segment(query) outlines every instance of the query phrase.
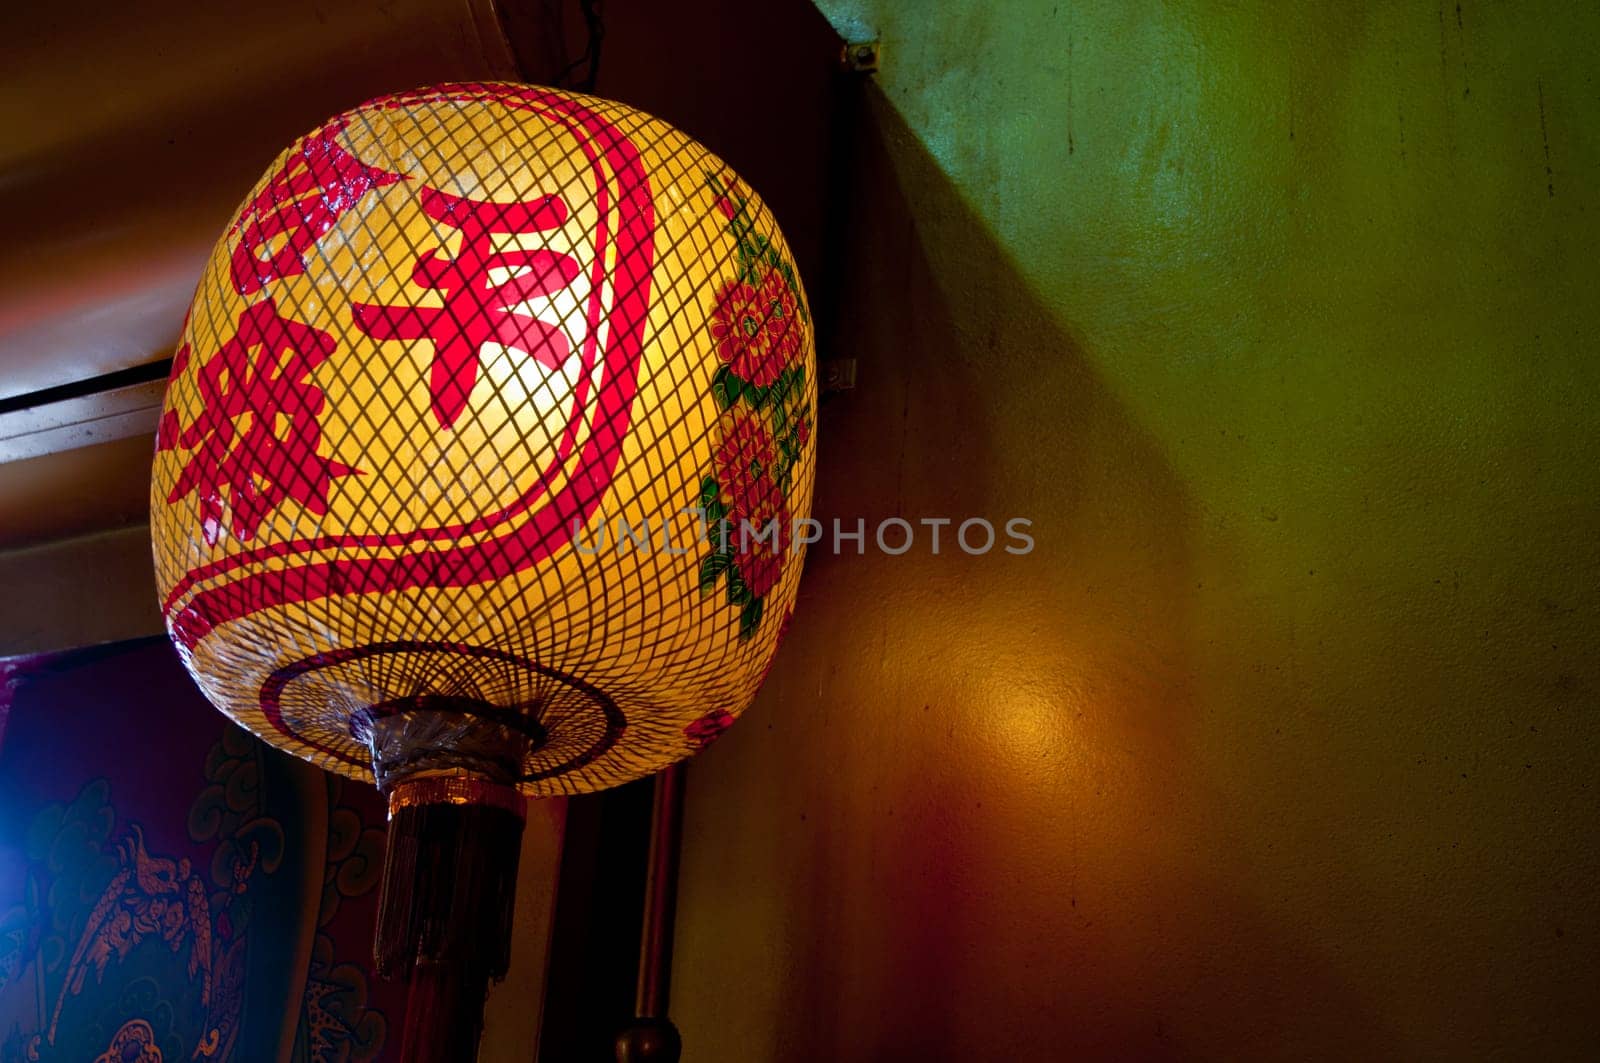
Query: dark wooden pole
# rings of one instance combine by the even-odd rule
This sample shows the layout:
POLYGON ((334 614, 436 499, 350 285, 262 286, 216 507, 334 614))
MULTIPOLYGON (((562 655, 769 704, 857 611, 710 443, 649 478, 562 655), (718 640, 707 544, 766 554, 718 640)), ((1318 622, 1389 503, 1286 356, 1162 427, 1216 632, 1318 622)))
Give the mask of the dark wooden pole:
POLYGON ((482 1012, 489 979, 466 964, 418 963, 409 974, 407 1001, 401 1034, 400 1063, 439 1063, 476 1060, 482 1031, 482 1012))

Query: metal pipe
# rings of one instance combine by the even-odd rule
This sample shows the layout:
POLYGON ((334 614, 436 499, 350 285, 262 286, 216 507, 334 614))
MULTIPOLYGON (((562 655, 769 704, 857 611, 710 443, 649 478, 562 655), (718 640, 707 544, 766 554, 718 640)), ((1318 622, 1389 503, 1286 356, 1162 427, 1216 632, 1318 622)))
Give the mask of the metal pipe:
POLYGON ((645 894, 639 977, 636 992, 636 1013, 639 1017, 663 1019, 668 1014, 677 882, 682 837, 682 807, 686 767, 679 763, 660 773, 656 778, 645 894))
POLYGON ((682 814, 686 767, 680 763, 658 774, 655 784, 647 870, 644 895, 644 912, 634 1021, 617 1036, 615 1047, 617 1063, 677 1063, 681 1055, 681 1038, 668 1017, 670 985, 677 884, 682 833, 682 814))

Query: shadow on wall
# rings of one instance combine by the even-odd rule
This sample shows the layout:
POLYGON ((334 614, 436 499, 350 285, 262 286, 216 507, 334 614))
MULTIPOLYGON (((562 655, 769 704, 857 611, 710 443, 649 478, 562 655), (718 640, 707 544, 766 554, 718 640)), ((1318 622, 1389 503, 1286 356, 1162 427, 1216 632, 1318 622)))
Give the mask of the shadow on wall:
POLYGON ((823 355, 858 358, 859 386, 823 408, 816 517, 869 529, 865 556, 813 548, 793 631, 757 707, 691 771, 673 1008, 692 1058, 784 1061, 1183 1058, 1249 1040, 1278 1050, 1353 1025, 1377 1036, 1358 999, 1300 943, 1266 922, 1255 901, 1205 870, 1219 864, 1178 814, 1204 781, 1190 764, 1197 646, 1191 634, 1193 504, 1154 444, 1098 379, 1057 319, 1072 307, 1046 308, 876 86, 867 87, 853 153, 847 243, 836 334, 823 337, 823 355), (969 557, 944 527, 936 556, 924 518, 987 518, 1001 531, 993 551, 969 557), (872 543, 872 528, 894 516, 912 522, 915 545, 892 557, 872 543), (1031 519, 1032 553, 1006 554, 1005 520, 1031 519))

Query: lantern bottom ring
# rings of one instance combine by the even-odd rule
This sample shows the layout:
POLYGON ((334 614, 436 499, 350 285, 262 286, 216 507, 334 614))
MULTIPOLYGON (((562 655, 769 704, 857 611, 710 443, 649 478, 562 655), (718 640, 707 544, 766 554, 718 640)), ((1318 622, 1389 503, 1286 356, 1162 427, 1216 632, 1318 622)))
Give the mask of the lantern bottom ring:
POLYGON ((473 805, 501 809, 525 820, 527 800, 515 787, 494 782, 480 776, 462 773, 408 777, 394 784, 388 795, 388 813, 391 821, 401 810, 429 805, 473 805))

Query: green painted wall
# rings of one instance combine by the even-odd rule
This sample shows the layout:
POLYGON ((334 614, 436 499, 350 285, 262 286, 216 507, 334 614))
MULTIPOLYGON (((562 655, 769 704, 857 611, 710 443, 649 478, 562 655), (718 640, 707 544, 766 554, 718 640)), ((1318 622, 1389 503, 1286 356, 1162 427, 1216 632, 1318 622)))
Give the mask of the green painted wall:
POLYGON ((824 353, 858 358, 860 387, 824 407, 819 517, 1032 517, 1033 555, 812 556, 793 632, 756 710, 691 770, 674 1005, 692 1061, 1053 1060, 1072 1058, 1592 1058, 1600 1049, 1600 862, 1598 399, 1600 395, 1600 85, 1594 77, 1600 10, 1589 4, 992 3, 821 0, 834 25, 882 36, 885 56, 857 138, 842 325, 824 353))

